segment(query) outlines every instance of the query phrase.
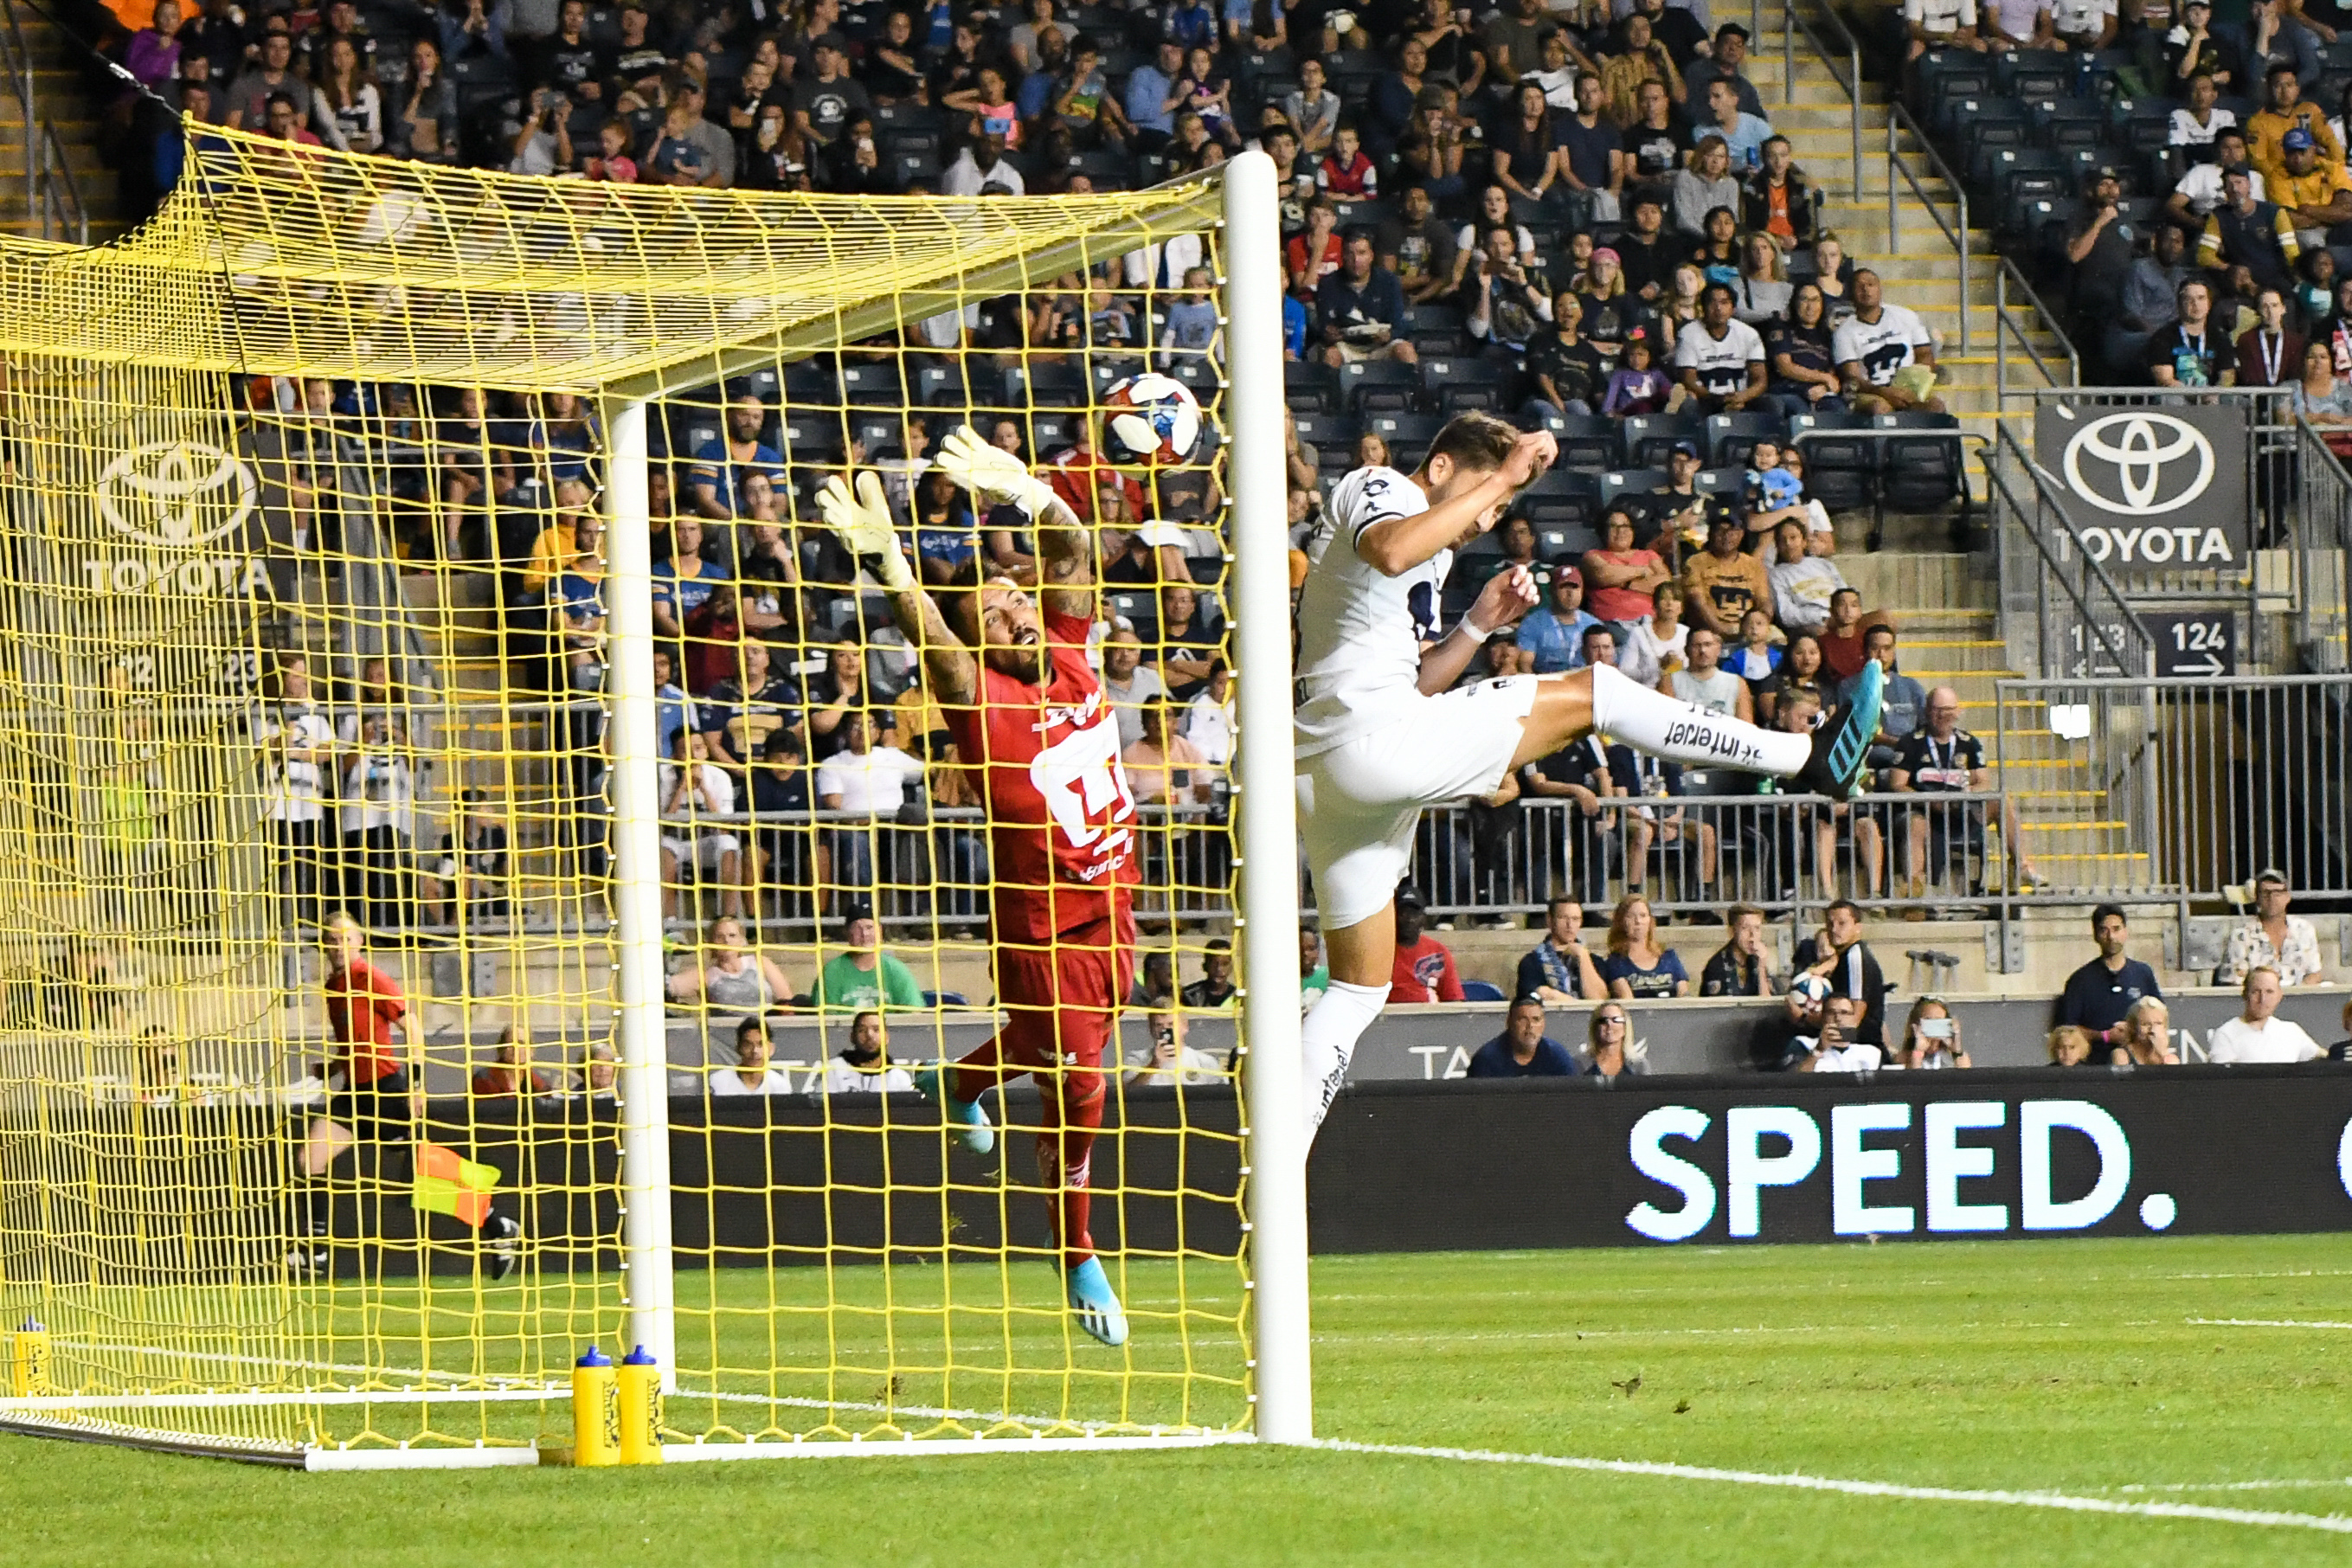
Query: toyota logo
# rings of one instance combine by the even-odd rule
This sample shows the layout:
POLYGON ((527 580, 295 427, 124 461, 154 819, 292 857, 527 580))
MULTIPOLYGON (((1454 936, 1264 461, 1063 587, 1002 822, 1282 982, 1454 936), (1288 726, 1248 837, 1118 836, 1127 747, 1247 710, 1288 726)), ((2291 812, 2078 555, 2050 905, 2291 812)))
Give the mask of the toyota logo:
POLYGON ((2065 479, 2075 492, 2111 513, 2135 517, 2160 516, 2190 505, 2210 487, 2219 470, 2214 449, 2201 430, 2176 416, 2146 409, 2133 409, 2106 416, 2085 426, 2068 441, 2062 458, 2065 479))
POLYGON ((243 522, 256 505, 257 485, 249 468, 218 447, 198 442, 159 440, 125 451, 110 462, 99 478, 94 497, 100 512, 115 531, 151 546, 184 550, 226 534, 243 522))

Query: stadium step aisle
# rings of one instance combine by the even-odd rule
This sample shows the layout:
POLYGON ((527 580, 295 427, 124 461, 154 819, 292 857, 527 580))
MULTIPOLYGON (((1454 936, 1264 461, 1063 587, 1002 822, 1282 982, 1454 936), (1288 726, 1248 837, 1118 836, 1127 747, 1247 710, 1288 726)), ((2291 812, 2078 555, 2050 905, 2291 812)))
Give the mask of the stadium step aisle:
MULTIPOLYGON (((31 60, 30 82, 37 112, 53 125, 74 184, 88 216, 92 243, 116 238, 121 232, 116 174, 101 163, 99 148, 103 101, 89 91, 78 62, 84 58, 80 50, 65 40, 42 9, 19 5, 16 13, 31 60)), ((25 119, 20 108, 12 100, 8 113, 0 114, 0 231, 37 237, 42 233, 38 217, 29 210, 26 193, 27 156, 25 119)))

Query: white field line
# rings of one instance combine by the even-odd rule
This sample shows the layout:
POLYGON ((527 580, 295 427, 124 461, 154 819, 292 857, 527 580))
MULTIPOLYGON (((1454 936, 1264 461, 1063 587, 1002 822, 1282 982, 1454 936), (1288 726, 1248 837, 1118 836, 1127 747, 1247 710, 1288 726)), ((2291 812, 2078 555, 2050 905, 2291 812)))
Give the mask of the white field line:
POLYGON ((2342 1331, 2352 1330, 2352 1321, 2329 1321, 2221 1319, 2189 1318, 2183 1321, 2190 1325, 2342 1331))
POLYGON ((2207 1491, 2244 1491, 2352 1487, 2352 1477, 2302 1479, 2262 1479, 2230 1482, 2195 1483, 2131 1484, 2089 1489, 2126 1493, 2141 1493, 2207 1491))
POLYGON ((1307 1446, 1328 1451, 1487 1464, 1516 1465, 1912 1500, 1952 1502, 2136 1517, 2188 1519, 2247 1526, 2304 1529, 2352 1536, 2352 1518, 2222 1508, 2189 1503, 2129 1501, 2061 1493, 1923 1487, 1790 1473, 1773 1474, 1676 1464, 1514 1453, 1450 1447, 1372 1444, 1319 1438, 1307 1446))

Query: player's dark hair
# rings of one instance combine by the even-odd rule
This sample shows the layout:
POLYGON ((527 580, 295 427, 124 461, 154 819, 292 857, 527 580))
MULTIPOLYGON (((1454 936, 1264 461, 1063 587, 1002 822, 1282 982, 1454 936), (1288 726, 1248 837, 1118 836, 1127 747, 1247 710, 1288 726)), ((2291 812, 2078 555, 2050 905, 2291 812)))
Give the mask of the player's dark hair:
POLYGON ((2095 907, 2089 921, 2095 931, 2101 922, 2111 916, 2128 924, 2127 913, 2121 905, 2112 902, 2103 902, 2095 907))
POLYGON ((1472 411, 1456 416, 1444 426, 1431 443, 1423 464, 1424 468, 1441 456, 1450 458, 1457 466, 1475 471, 1494 471, 1508 458, 1521 434, 1515 425, 1488 412, 1472 411))

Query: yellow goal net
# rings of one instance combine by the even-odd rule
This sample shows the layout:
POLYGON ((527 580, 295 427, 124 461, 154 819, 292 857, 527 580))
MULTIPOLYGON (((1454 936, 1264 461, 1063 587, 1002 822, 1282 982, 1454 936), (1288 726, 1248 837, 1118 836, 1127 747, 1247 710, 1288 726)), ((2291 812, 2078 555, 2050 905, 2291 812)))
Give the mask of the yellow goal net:
POLYGON ((1266 1246, 1279 1237, 1283 1280, 1303 1270, 1296 1171, 1254 1165, 1251 1063, 1297 1025, 1295 868, 1272 856, 1240 920, 1245 810, 1286 794, 1287 720, 1247 695, 1250 661, 1284 658, 1278 337, 1273 259, 1225 182, 1049 199, 853 198, 649 188, 431 169, 206 130, 157 217, 120 244, 87 249, 0 238, 0 1426, 312 1465, 532 1463, 572 1449, 579 1363, 641 1351, 666 1391, 656 1435, 670 1459, 892 1439, 950 1445, 1223 1441, 1258 1430, 1266 1246), (1064 934, 1007 942, 1005 823, 932 653, 818 516, 825 480, 874 473, 921 582, 1039 581, 1038 518, 960 491, 935 459, 964 426, 1045 478, 1084 526, 1091 609, 1068 641, 1119 731, 1106 757, 1137 869, 1091 1150, 1069 1143, 1071 1057, 988 1086, 989 1150, 943 1114, 931 1072, 989 1047, 1005 1027, 1009 964, 1068 962, 1064 934), (1076 1200, 1127 1330, 1106 1345, 1071 1307, 1076 1200), (1202 432, 1144 452, 1111 416, 1156 396, 1202 432), (1250 742, 1284 789, 1243 788, 1250 742))

